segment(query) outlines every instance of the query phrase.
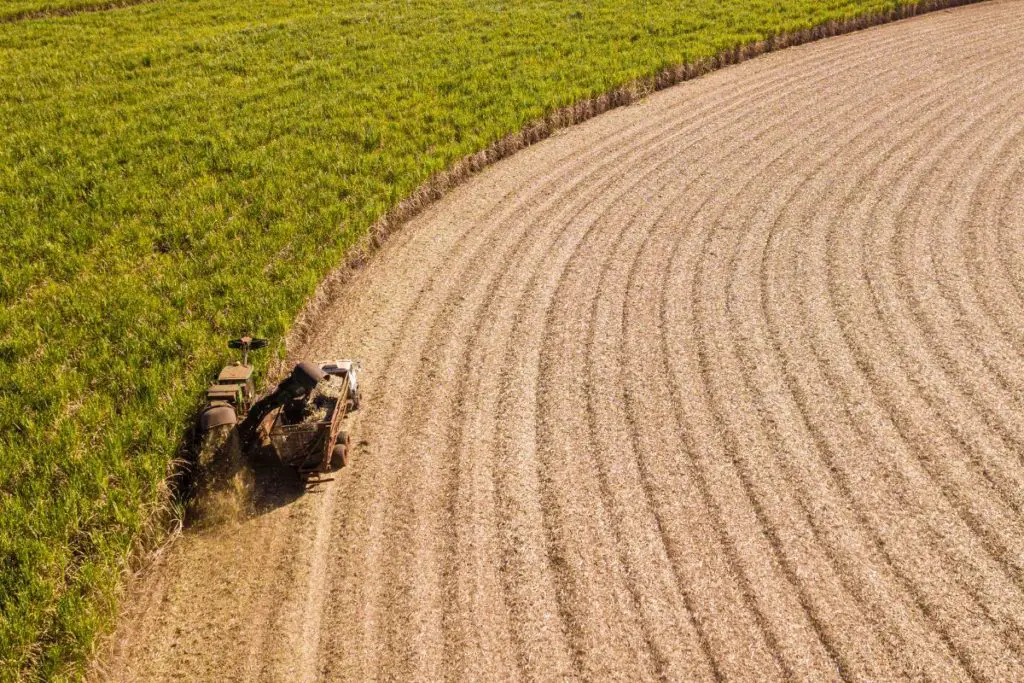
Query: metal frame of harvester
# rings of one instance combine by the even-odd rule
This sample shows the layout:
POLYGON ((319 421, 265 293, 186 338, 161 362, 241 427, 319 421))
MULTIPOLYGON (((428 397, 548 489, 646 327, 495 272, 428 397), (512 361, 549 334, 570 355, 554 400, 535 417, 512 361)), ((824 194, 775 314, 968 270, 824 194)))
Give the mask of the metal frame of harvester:
POLYGON ((350 361, 317 362, 314 366, 328 376, 339 376, 344 382, 340 398, 336 399, 324 418, 315 422, 289 421, 288 414, 298 412, 287 403, 275 408, 272 412, 273 419, 267 418, 263 424, 271 423, 265 432, 281 462, 295 469, 304 477, 338 469, 347 463, 350 445, 349 435, 342 428, 345 417, 352 411, 358 409, 359 399, 356 366, 350 361))

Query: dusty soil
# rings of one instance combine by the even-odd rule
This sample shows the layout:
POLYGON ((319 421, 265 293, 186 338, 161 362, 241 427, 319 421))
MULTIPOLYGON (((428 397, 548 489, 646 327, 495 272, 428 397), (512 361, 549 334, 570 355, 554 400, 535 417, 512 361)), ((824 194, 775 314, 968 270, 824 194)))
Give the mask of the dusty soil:
POLYGON ((1024 679, 1024 41, 1024 2, 1003 1, 952 10, 769 55, 665 91, 576 127, 487 170, 415 219, 350 283, 307 356, 363 359, 364 402, 355 427, 354 464, 312 494, 268 496, 269 511, 244 523, 181 538, 139 582, 102 662, 101 675, 116 680, 528 679, 1024 679))

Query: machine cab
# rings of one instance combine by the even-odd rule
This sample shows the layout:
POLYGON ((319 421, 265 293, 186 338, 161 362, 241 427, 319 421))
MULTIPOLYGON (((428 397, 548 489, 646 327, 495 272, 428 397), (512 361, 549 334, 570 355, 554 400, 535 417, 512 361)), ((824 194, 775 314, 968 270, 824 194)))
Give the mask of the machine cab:
POLYGON ((215 383, 211 384, 207 391, 207 400, 211 402, 216 401, 224 401, 234 406, 239 413, 245 413, 250 408, 255 396, 255 388, 253 380, 253 367, 238 362, 223 368, 219 374, 215 383))

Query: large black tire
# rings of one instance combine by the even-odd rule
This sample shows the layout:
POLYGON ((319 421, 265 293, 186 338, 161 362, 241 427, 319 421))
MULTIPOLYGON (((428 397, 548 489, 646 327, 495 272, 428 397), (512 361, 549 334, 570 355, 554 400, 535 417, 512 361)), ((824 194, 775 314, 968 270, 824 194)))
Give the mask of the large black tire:
POLYGON ((237 422, 237 416, 234 407, 226 403, 215 403, 206 405, 199 414, 199 425, 202 432, 205 433, 210 431, 217 427, 235 425, 237 422))
POLYGON ((311 392, 327 375, 322 369, 307 361, 304 361, 299 363, 294 367, 290 376, 293 382, 302 388, 303 394, 311 392))
POLYGON ((337 470, 347 465, 350 445, 350 440, 347 432, 343 431, 338 434, 332 453, 330 464, 332 470, 337 470))

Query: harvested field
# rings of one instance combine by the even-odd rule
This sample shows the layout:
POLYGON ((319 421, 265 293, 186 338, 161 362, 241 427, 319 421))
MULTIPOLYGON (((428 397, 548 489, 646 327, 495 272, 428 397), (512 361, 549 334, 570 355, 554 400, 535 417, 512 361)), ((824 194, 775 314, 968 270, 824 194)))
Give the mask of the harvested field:
POLYGON ((352 466, 319 491, 220 533, 188 536, 168 550, 139 584, 99 669, 113 679, 622 679, 1024 679, 1024 42, 1024 2, 1002 1, 942 12, 765 56, 671 89, 571 129, 490 168, 416 218, 349 282, 304 356, 362 358, 364 390, 352 466))

